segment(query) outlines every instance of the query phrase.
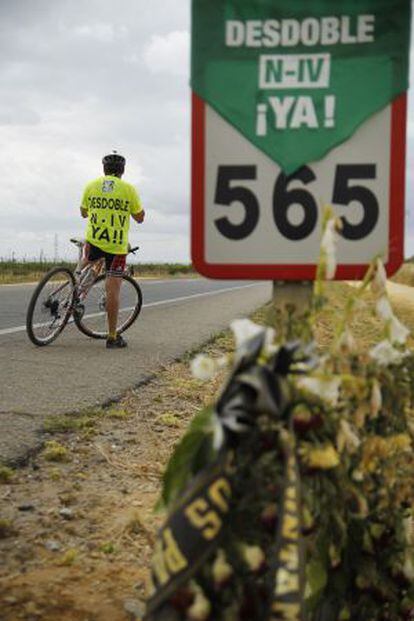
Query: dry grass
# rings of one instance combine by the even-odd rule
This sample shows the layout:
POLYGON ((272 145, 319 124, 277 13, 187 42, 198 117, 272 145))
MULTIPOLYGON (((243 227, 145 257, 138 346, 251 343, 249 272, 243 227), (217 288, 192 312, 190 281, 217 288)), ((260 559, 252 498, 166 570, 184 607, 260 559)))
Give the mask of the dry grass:
MULTIPOLYGON (((327 291, 328 303, 319 315, 315 327, 315 335, 317 343, 322 349, 331 346, 333 342, 335 334, 335 329, 339 321, 342 317, 347 299, 355 293, 353 287, 343 283, 330 283, 327 287, 327 291)), ((373 311, 374 307, 373 303, 373 299, 370 293, 366 293, 362 302, 359 306, 350 325, 350 328, 357 342, 358 346, 362 349, 367 349, 377 342, 381 336, 381 323, 375 316, 373 311)))
POLYGON ((414 286, 414 263, 404 263, 397 273, 392 277, 392 281, 394 282, 411 286, 414 286))
POLYGON ((70 453, 67 448, 55 440, 47 441, 44 449, 42 453, 44 459, 49 462, 65 462, 70 461, 71 458, 70 453))
MULTIPOLYGON (((327 304, 317 315, 314 325, 314 334, 316 342, 321 351, 330 347, 334 342, 336 329, 343 316, 346 303, 349 298, 354 295, 355 291, 353 287, 345 283, 333 282, 327 284, 326 289, 327 304)), ((382 325, 374 314, 374 306, 372 294, 366 292, 349 326, 360 348, 367 349, 377 342, 381 337, 382 325)), ((269 324, 269 318, 273 318, 272 305, 268 304, 253 315, 252 319, 258 323, 269 324)), ((228 337, 222 341, 226 348, 233 346, 228 337)))

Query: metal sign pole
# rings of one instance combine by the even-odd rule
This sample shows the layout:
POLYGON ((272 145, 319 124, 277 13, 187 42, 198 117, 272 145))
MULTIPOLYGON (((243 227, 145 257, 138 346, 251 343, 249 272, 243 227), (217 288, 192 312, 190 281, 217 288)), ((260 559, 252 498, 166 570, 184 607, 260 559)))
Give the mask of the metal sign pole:
POLYGON ((310 306, 313 292, 313 282, 307 281, 292 281, 274 280, 272 295, 275 306, 282 309, 288 305, 295 307, 295 310, 303 313, 310 306))

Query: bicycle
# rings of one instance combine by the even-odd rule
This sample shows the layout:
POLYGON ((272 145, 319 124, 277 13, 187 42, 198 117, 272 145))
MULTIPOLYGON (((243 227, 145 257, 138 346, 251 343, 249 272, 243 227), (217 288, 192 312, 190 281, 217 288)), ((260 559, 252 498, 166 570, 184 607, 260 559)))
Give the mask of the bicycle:
MULTIPOLYGON (((106 297, 104 259, 100 259, 81 268, 84 240, 70 239, 78 248, 78 262, 74 271, 63 266, 57 266, 48 271, 38 284, 29 303, 26 320, 26 328, 29 339, 37 346, 45 346, 54 341, 63 330, 71 317, 80 331, 87 336, 97 339, 106 339, 108 334, 106 316, 106 297)), ((122 277, 123 281, 121 286, 117 333, 122 333, 132 325, 141 311, 143 298, 141 289, 133 277, 133 269, 130 265, 122 277)), ((139 247, 129 249, 128 253, 135 254, 139 247)))

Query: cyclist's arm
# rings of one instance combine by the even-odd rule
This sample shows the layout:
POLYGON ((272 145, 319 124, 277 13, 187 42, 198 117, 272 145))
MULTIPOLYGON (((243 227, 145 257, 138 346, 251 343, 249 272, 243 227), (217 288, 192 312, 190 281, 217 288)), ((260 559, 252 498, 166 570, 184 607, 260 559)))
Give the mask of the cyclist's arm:
POLYGON ((141 201, 135 188, 131 185, 129 185, 130 210, 130 214, 134 220, 138 223, 142 223, 144 221, 145 213, 141 205, 141 201))
POLYGON ((90 202, 90 196, 89 189, 91 184, 88 184, 85 188, 83 192, 83 195, 81 200, 80 209, 81 216, 86 219, 88 216, 89 211, 88 206, 90 202))
POLYGON ((131 214, 132 217, 136 222, 141 223, 144 221, 145 216, 145 212, 142 208, 142 210, 134 214, 131 214))

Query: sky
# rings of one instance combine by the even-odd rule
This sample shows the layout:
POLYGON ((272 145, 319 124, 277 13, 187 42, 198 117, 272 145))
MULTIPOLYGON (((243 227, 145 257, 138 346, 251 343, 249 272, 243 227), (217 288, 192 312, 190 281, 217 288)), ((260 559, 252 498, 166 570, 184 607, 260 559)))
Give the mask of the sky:
MULTIPOLYGON (((79 206, 84 184, 101 174, 101 157, 115 148, 127 157, 126 179, 138 188, 147 216, 145 224, 139 228, 131 224, 130 243, 141 245, 139 261, 165 261, 188 262, 190 258, 190 103, 189 77, 190 31, 190 0, 119 0, 116 4, 109 0, 0 0, 0 168, 3 173, 0 192, 0 258, 37 258, 41 255, 50 258, 69 258, 75 255, 68 238, 83 235, 84 224, 79 215, 79 206)), ((414 96, 412 92, 409 98, 406 211, 406 256, 414 255, 414 96)), ((411 44, 411 83, 414 84, 414 52, 411 44)))

